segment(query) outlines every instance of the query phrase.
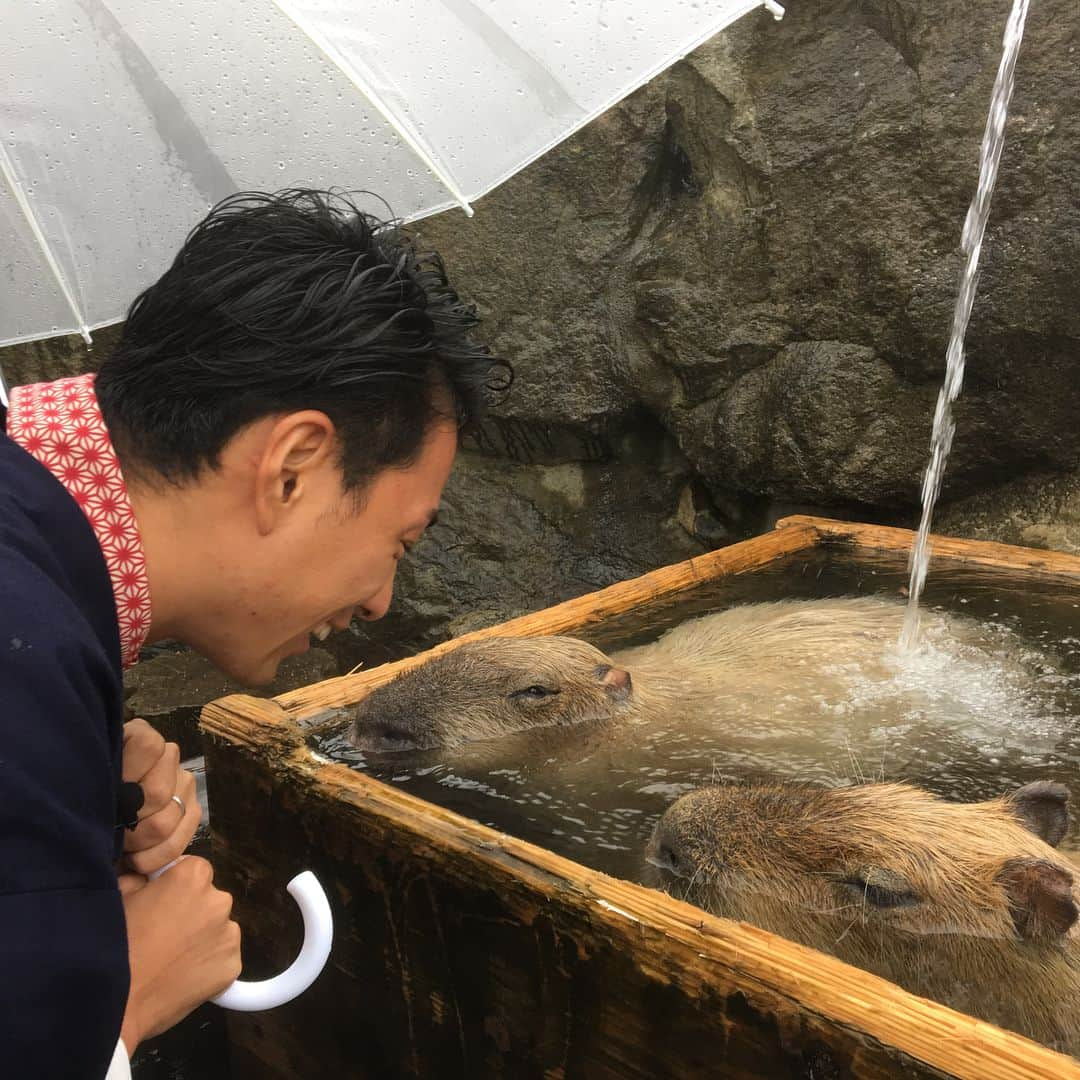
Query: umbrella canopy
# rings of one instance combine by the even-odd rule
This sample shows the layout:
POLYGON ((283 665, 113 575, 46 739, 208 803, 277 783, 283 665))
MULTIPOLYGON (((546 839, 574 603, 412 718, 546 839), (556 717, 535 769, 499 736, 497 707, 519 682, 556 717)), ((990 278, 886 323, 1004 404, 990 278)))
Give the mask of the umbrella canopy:
POLYGON ((764 5, 778 18, 783 10, 772 0, 247 0, 239 4, 220 0, 5 0, 0 48, 0 345, 71 332, 83 333, 121 319, 134 295, 160 275, 187 232, 216 201, 239 190, 273 190, 289 186, 366 189, 386 199, 396 216, 410 220, 477 199, 735 19, 764 5))

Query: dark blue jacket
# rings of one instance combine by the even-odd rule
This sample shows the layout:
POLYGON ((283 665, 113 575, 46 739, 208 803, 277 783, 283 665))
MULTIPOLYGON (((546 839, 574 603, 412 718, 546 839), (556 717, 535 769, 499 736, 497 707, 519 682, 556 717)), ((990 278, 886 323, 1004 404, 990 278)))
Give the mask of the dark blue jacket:
POLYGON ((27 1080, 100 1080, 106 1072, 120 1029, 129 983, 125 923, 113 863, 118 851, 116 816, 122 743, 122 682, 118 626, 110 580, 98 542, 83 512, 51 473, 0 432, 0 1074, 27 1080))

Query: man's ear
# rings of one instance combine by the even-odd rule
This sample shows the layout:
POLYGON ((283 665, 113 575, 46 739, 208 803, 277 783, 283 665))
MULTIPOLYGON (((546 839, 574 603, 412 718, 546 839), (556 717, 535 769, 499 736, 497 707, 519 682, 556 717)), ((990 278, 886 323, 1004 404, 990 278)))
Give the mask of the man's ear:
POLYGON ((315 410, 305 410, 288 414, 277 420, 269 429, 257 453, 254 481, 256 519, 260 535, 267 535, 306 496, 312 479, 331 459, 335 451, 336 433, 334 424, 326 414, 315 410))

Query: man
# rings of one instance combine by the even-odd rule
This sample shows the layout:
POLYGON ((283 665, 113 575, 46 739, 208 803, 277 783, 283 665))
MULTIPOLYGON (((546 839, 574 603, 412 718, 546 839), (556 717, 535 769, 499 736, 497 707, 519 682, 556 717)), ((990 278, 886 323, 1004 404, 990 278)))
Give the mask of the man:
POLYGON ((0 448, 0 1062, 20 1078, 121 1076, 138 1042, 164 1030, 230 983, 239 972, 239 934, 206 861, 188 856, 155 880, 146 877, 184 851, 199 818, 191 777, 179 768, 178 753, 139 721, 122 727, 121 667, 135 661, 144 642, 167 638, 189 643, 235 679, 254 684, 271 680, 281 660, 357 617, 376 620, 388 610, 397 563, 433 520, 463 429, 480 417, 490 392, 508 386, 510 369, 468 338, 477 320, 450 287, 437 256, 418 254, 402 234, 357 211, 346 198, 308 191, 228 198, 193 231, 168 272, 132 304, 120 344, 96 375, 13 389, 0 448))

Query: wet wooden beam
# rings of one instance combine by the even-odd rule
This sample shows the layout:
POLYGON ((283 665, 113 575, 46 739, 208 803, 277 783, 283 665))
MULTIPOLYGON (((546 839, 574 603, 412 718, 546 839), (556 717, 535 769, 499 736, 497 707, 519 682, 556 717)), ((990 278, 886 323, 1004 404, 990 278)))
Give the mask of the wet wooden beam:
MULTIPOLYGON (((1047 550, 1028 548, 992 542, 953 538, 930 534, 931 572, 935 563, 944 561, 951 567, 963 565, 997 572, 1007 578, 1036 577, 1041 580, 1060 580, 1080 585, 1080 556, 1047 550)), ((796 529, 801 536, 808 527, 816 533, 821 543, 831 548, 839 547, 855 556, 862 555, 888 556, 907 559, 917 536, 912 530, 852 523, 796 514, 777 521, 777 530, 796 529)))

